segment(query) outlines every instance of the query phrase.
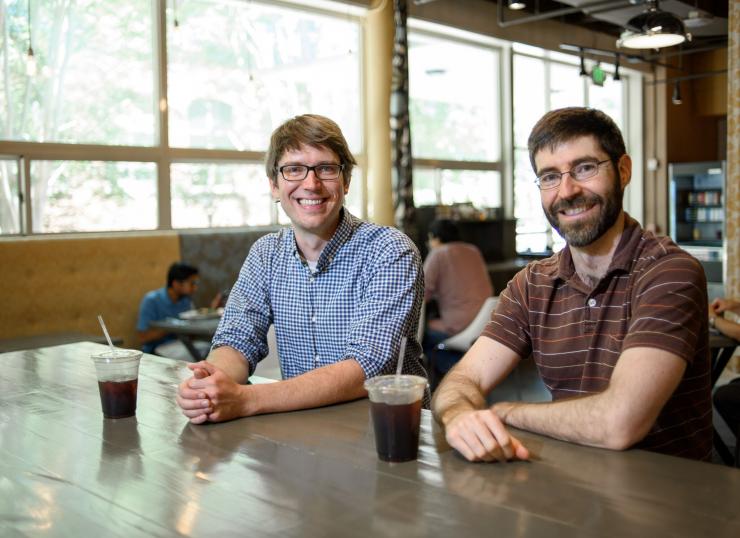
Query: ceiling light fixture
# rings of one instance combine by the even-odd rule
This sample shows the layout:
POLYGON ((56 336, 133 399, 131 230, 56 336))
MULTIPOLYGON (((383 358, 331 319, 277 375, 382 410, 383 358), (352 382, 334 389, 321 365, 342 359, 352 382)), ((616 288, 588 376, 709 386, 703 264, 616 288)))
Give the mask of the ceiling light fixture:
POLYGON ((615 68, 613 78, 614 81, 620 81, 621 79, 619 71, 620 67, 620 55, 619 53, 615 53, 615 68))
POLYGON ((686 32, 683 22, 676 15, 659 9, 658 0, 650 1, 650 7, 645 11, 629 20, 625 30, 617 41, 617 46, 636 49, 656 49, 676 45, 691 39, 691 34, 686 32))
POLYGON ((674 87, 671 101, 674 105, 678 105, 682 104, 682 100, 680 86, 680 82, 676 81, 674 85, 674 87))
POLYGON ((521 10, 525 8, 527 4, 523 1, 517 0, 508 0, 508 8, 512 10, 521 10))
POLYGON ((585 68, 585 58, 583 49, 579 49, 580 51, 580 69, 579 76, 584 77, 588 76, 588 74, 585 68))
POLYGON ((26 61, 26 72, 27 76, 32 77, 36 76, 37 70, 37 64, 32 45, 32 36, 31 13, 31 0, 28 0, 27 4, 28 12, 27 14, 28 18, 28 29, 29 37, 26 61))

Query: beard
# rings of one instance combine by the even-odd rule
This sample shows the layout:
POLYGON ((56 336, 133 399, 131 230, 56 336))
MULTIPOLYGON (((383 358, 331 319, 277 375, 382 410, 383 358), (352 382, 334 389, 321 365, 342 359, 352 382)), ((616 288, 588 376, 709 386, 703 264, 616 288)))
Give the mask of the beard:
POLYGON ((566 241, 572 247, 584 247, 590 245, 604 235, 614 224, 622 211, 623 192, 618 175, 611 188, 604 197, 595 194, 581 195, 572 199, 562 199, 555 202, 548 208, 542 207, 545 215, 550 224, 566 241), (559 212, 577 207, 587 207, 600 204, 601 210, 594 216, 576 223, 561 225, 559 221, 559 212))

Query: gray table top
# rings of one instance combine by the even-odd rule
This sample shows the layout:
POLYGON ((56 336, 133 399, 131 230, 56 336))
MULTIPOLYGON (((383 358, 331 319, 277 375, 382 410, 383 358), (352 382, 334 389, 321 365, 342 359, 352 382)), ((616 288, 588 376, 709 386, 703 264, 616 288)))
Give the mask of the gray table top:
POLYGON ((167 318, 162 320, 152 321, 149 327, 162 329, 174 334, 181 335, 210 340, 217 330, 220 318, 197 319, 192 320, 173 318, 167 318))
POLYGON ((377 461, 367 399, 314 410, 247 418, 226 423, 197 426, 189 425, 174 402, 174 389, 186 364, 145 354, 140 369, 138 410, 135 419, 103 420, 91 353, 105 348, 92 342, 0 354, 0 535, 5 536, 253 536, 637 536, 740 536, 740 470, 637 450, 616 452, 572 445, 524 432, 519 434, 535 455, 533 461, 504 464, 470 464, 450 449, 428 411, 423 414, 419 461, 396 465, 377 461))

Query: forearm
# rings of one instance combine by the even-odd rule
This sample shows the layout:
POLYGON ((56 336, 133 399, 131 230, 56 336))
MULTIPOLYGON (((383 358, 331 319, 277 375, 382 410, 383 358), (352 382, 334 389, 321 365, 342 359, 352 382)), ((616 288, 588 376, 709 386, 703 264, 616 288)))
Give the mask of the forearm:
POLYGON ((235 349, 228 346, 222 346, 211 350, 206 360, 224 371, 229 378, 238 383, 243 384, 247 382, 249 375, 249 364, 246 358, 239 352, 235 349))
POLYGON ((480 388, 467 376, 453 369, 445 378, 444 382, 435 393, 432 402, 433 416, 438 423, 445 426, 456 416, 462 412, 486 408, 485 398, 480 388))
POLYGON ((715 321, 715 328, 723 334, 727 336, 735 339, 740 341, 740 324, 731 321, 721 316, 716 316, 715 321))
POLYGON ((315 369, 290 379, 274 383, 250 385, 246 389, 247 396, 245 414, 250 415, 314 408, 365 397, 367 393, 363 387, 365 375, 358 362, 351 358, 334 364, 315 369))
POLYGON ((506 425, 541 434, 550 437, 580 444, 604 448, 619 449, 626 448, 638 440, 633 438, 623 426, 617 426, 608 409, 610 397, 606 393, 553 402, 532 403, 522 402, 502 402, 494 405, 493 410, 506 425))
POLYGON ((160 339, 164 337, 168 334, 165 330, 161 329, 148 329, 144 331, 138 331, 138 336, 141 343, 143 344, 160 339))

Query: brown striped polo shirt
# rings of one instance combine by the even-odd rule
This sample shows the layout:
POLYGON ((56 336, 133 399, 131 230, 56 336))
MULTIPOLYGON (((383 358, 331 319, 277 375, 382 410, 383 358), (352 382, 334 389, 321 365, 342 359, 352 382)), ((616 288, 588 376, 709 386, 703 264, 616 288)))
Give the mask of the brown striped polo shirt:
POLYGON ((514 277, 505 290, 483 334, 509 347, 522 357, 533 356, 540 374, 554 400, 605 391, 622 350, 632 347, 653 347, 669 351, 687 360, 687 368, 679 385, 662 410, 649 433, 636 447, 669 454, 704 460, 710 459, 712 444, 712 414, 706 283, 704 272, 699 262, 666 237, 657 237, 643 230, 635 220, 625 214, 625 228, 606 275, 591 289, 577 276, 568 247, 547 259, 531 263, 514 277))

